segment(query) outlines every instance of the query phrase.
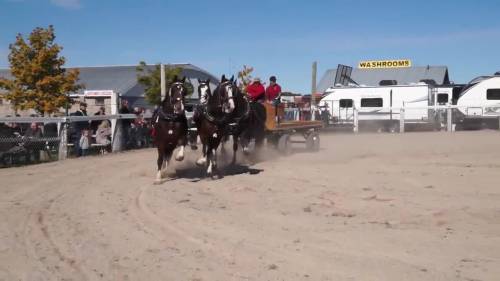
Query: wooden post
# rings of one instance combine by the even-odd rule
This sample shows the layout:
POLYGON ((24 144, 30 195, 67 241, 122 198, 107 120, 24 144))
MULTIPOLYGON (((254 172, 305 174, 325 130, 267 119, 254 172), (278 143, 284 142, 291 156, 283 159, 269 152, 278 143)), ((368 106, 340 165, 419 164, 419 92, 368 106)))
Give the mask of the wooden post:
POLYGON ((165 99, 166 95, 165 71, 165 65, 163 64, 161 64, 161 97, 161 101, 163 101, 165 99))
POLYGON ((353 131, 354 133, 358 133, 359 130, 358 121, 359 123, 358 118, 358 110, 357 108, 353 108, 353 131))
POLYGON ((401 109, 400 107, 400 125, 399 123, 400 127, 400 133, 404 133, 405 129, 405 110, 403 106, 401 109))
POLYGON ((452 132, 453 131, 452 124, 452 109, 453 108, 449 107, 447 109, 447 130, 448 132, 452 132))
POLYGON ((310 110, 311 119, 309 120, 315 120, 315 113, 313 109, 317 108, 316 107, 316 103, 315 96, 314 96, 317 90, 316 87, 317 66, 317 62, 315 60, 312 65, 312 71, 311 90, 310 110))
POLYGON ((316 93, 317 89, 316 87, 317 67, 317 63, 315 60, 312 65, 312 76, 311 93, 311 103, 312 105, 315 101, 314 96, 312 96, 316 93))
POLYGON ((60 140, 58 152, 58 160, 64 160, 67 158, 68 152, 68 123, 66 118, 65 117, 63 123, 57 123, 60 128, 59 134, 60 138, 60 140))

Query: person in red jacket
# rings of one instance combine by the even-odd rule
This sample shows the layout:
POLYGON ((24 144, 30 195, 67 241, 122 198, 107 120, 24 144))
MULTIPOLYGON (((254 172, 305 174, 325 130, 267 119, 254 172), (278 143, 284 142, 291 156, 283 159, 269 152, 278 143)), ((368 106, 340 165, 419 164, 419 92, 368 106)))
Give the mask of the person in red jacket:
POLYGON ((276 83, 276 77, 274 76, 269 77, 270 85, 267 87, 265 95, 266 97, 266 101, 273 103, 274 102, 276 98, 278 98, 281 93, 281 89, 280 85, 276 83))
POLYGON ((256 101, 260 101, 265 99, 265 89, 261 82, 259 78, 254 78, 252 82, 252 83, 247 86, 246 91, 251 101, 256 102, 256 101))

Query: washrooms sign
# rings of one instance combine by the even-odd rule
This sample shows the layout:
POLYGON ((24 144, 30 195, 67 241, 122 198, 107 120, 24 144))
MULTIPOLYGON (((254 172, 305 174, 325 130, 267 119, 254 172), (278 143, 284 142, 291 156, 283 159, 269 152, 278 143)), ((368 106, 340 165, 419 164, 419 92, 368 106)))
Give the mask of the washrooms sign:
POLYGON ((367 69, 380 68, 400 68, 411 67, 411 64, 412 66, 411 60, 404 59, 400 59, 402 60, 388 60, 368 61, 363 61, 359 62, 358 67, 359 68, 367 69))

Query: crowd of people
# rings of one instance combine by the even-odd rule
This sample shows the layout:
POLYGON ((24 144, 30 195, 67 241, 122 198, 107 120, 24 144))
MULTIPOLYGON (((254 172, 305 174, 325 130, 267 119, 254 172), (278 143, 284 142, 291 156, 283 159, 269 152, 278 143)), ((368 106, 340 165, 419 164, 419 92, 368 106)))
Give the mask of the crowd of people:
MULTIPOLYGON (((6 158, 10 158, 10 162, 18 162, 16 159, 23 157, 25 162, 40 162, 40 152, 45 149, 51 137, 58 137, 57 124, 53 123, 46 123, 48 124, 34 122, 30 123, 24 123, 8 122, 0 125, 0 138, 4 140, 0 144, 0 150, 1 162, 6 162, 6 158)), ((51 145, 58 141, 52 141, 51 145)), ((31 115, 31 117, 38 117, 35 115, 31 115)), ((12 117, 8 115, 5 117, 12 117)))
MULTIPOLYGON (((105 148, 105 152, 111 151, 111 125, 109 120, 95 120, 93 121, 78 121, 71 123, 70 132, 70 139, 73 144, 76 157, 84 156, 88 155, 93 143, 105 148)), ((134 119, 120 119, 122 130, 122 149, 133 149, 137 148, 150 147, 152 142, 150 136, 151 127, 144 117, 144 109, 136 107, 131 111, 127 100, 123 100, 119 112, 121 114, 134 114, 138 117, 134 119)), ((81 102, 78 110, 70 114, 70 116, 87 116, 87 103, 81 102)), ((106 115, 105 108, 101 107, 93 116, 102 116, 106 115)))

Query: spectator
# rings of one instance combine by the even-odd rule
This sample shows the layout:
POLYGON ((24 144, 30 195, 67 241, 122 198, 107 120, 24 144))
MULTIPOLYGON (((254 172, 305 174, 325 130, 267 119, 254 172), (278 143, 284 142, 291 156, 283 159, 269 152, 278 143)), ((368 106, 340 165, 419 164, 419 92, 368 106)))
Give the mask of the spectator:
MULTIPOLYGON (((77 121, 72 124, 72 137, 75 150, 76 154, 77 157, 82 156, 82 152, 80 146, 80 140, 82 136, 82 132, 85 130, 88 130, 89 125, 89 121, 77 121)), ((70 116, 87 116, 87 110, 86 112, 87 104, 83 102, 81 102, 79 108, 76 112, 70 114, 70 116)))
POLYGON ((271 103, 275 103, 278 101, 274 101, 280 98, 279 97, 281 93, 281 89, 280 85, 276 83, 276 77, 274 76, 272 76, 268 79, 270 80, 270 84, 266 89, 265 95, 266 99, 266 101, 271 103))
POLYGON ((261 82, 260 78, 254 78, 251 84, 248 85, 246 89, 248 95, 251 101, 254 102, 261 101, 265 99, 265 89, 261 82))
MULTIPOLYGON (((6 123, 6 125, 9 129, 10 133, 9 131, 8 136, 14 136, 18 137, 21 136, 22 131, 20 126, 16 123, 6 123)), ((8 115, 5 117, 13 117, 9 115, 8 115)), ((15 116, 18 117, 20 116, 15 116)))
POLYGON ((87 156, 90 146, 90 136, 89 131, 90 130, 86 129, 82 131, 82 134, 79 140, 79 145, 81 153, 81 156, 87 156))
POLYGON ((33 122, 32 122, 30 126, 26 131, 24 136, 26 137, 35 138, 41 138, 42 136, 42 131, 40 127, 39 127, 37 123, 33 122))
MULTIPOLYGON (((122 127, 123 140, 123 144, 125 149, 130 148, 130 137, 131 123, 130 119, 121 119, 122 127)), ((121 107, 119 111, 120 114, 131 114, 131 112, 129 108, 129 105, 127 100, 122 100, 121 105, 121 107)))
MULTIPOLYGON (((92 132, 96 132, 101 123, 101 121, 99 120, 98 120, 91 121, 90 126, 90 127, 92 130, 92 132)), ((105 113, 105 109, 104 107, 100 107, 98 111, 93 115, 96 116, 101 116, 106 115, 105 113)))
POLYGON ((98 127, 96 133, 96 143, 99 144, 104 145, 106 146, 106 150, 109 151, 110 146, 111 142, 111 131, 109 123, 107 120, 103 120, 99 126, 98 127))
POLYGON ((31 162, 31 156, 33 156, 35 162, 39 162, 40 160, 40 152, 43 148, 44 147, 44 143, 39 141, 39 139, 43 137, 42 131, 40 127, 37 123, 33 122, 32 122, 29 127, 26 131, 24 135, 24 137, 28 138, 24 145, 28 152, 29 158, 31 162))

